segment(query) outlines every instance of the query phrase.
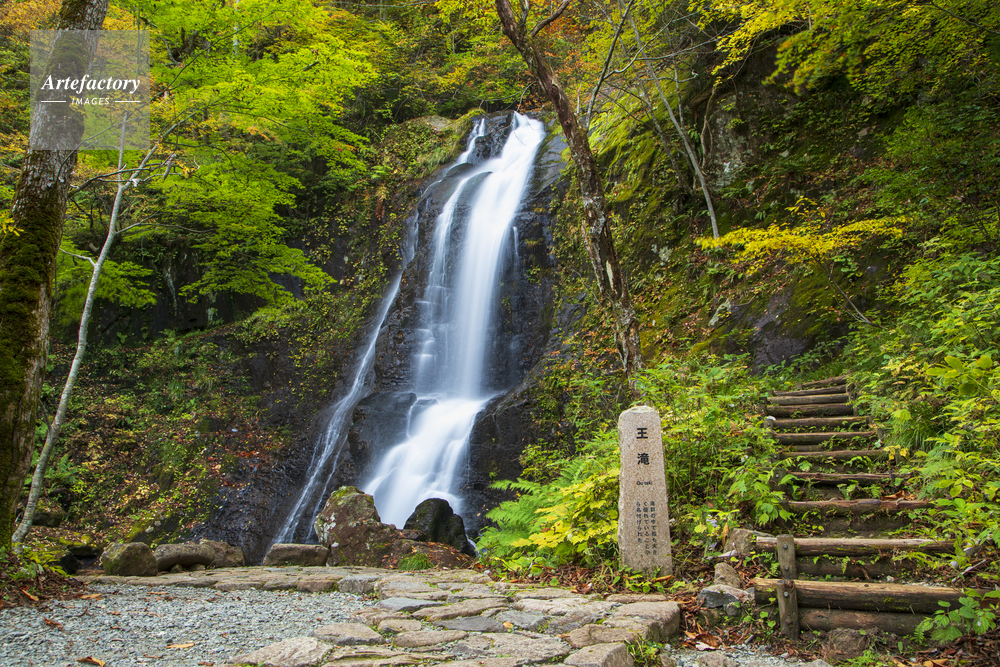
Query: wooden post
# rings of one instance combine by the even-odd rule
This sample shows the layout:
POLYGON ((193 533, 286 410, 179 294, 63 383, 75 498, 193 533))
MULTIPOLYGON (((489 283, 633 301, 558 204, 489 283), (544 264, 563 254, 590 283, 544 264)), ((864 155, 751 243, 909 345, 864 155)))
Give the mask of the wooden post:
POLYGON ((800 635, 799 617, 795 582, 790 580, 779 580, 776 589, 780 624, 782 634, 792 640, 798 640, 800 635))
POLYGON ((795 550, 795 540, 793 536, 789 535, 777 536, 775 547, 781 575, 782 579, 793 580, 797 579, 797 570, 795 550))

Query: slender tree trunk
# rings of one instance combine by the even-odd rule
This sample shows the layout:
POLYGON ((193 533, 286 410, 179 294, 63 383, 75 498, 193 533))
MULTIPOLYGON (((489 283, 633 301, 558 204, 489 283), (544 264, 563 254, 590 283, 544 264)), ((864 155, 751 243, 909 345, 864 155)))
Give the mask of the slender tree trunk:
MULTIPOLYGON (((696 154, 683 127, 677 117, 672 106, 665 96, 659 79, 647 59, 644 63, 649 77, 653 81, 670 120, 678 134, 683 145, 690 164, 695 173, 701 187, 709 214, 714 238, 719 238, 717 219, 711 194, 706 181, 696 154)), ((637 45, 640 51, 645 50, 645 45, 637 26, 633 17, 629 15, 629 19, 637 45)))
MULTIPOLYGON (((20 235, 6 234, 0 242, 0 546, 10 544, 17 505, 34 446, 36 414, 48 348, 48 331, 57 252, 59 247, 66 204, 77 152, 74 147, 59 151, 28 150, 18 183, 12 208, 12 219, 20 235)), ((59 25, 61 29, 96 30, 102 26, 109 0, 63 0, 59 25)), ((82 78, 90 65, 81 58, 65 64, 58 77, 82 78)), ((75 146, 83 136, 82 119, 74 113, 67 120, 68 133, 75 146)), ((75 40, 79 49, 79 37, 61 35, 59 40, 75 40)))
POLYGON ((626 375, 631 381, 635 371, 642 368, 638 322, 627 285, 620 267, 614 243, 600 176, 585 129, 581 127, 562 86, 533 38, 539 30, 557 17, 569 5, 569 0, 564 1, 556 13, 539 23, 529 36, 526 29, 527 3, 522 6, 524 13, 520 20, 516 18, 508 0, 495 0, 503 32, 517 49, 555 108, 578 173, 583 211, 583 236, 598 285, 598 292, 601 298, 611 309, 616 342, 626 375))

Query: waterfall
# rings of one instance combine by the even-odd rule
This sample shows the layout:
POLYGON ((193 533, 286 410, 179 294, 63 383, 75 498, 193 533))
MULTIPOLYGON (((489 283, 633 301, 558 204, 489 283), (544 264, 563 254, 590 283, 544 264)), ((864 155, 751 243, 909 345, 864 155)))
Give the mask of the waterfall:
MULTIPOLYGON (((336 468, 350 424, 349 418, 358 402, 367 392, 365 379, 371 369, 379 336, 386 318, 398 294, 404 270, 414 256, 418 229, 417 224, 418 216, 415 212, 405 225, 408 235, 401 247, 403 264, 391 280, 389 288, 383 297, 375 323, 356 366, 350 390, 328 410, 329 416, 322 434, 317 442, 307 472, 306 482, 295 503, 291 506, 281 527, 271 544, 307 540, 312 531, 312 522, 329 493, 329 480, 336 468)), ((456 161, 455 165, 467 162, 475 146, 475 141, 485 133, 485 120, 480 120, 475 125, 467 141, 466 149, 456 161)), ((428 190, 432 189, 438 183, 433 183, 428 190)))
POLYGON ((414 371, 417 399, 404 440, 387 451, 362 489, 373 496, 382 521, 401 527, 420 501, 434 497, 447 499, 456 513, 461 513, 461 499, 456 495, 461 469, 475 417, 492 397, 507 387, 496 387, 487 374, 499 282, 505 262, 512 253, 511 229, 528 184, 535 156, 544 137, 544 127, 540 122, 515 113, 509 135, 500 154, 466 171, 436 220, 432 252, 423 299, 418 302, 421 342, 411 361, 414 371))
MULTIPOLYGON (((417 399, 409 415, 405 438, 387 450, 362 489, 374 496, 382 521, 402 526, 417 504, 428 497, 445 497, 458 514, 461 503, 455 491, 475 417, 492 397, 507 387, 496 387, 484 370, 488 361, 497 288, 506 257, 511 253, 510 231, 531 175, 533 161, 544 136, 543 123, 515 113, 509 135, 500 155, 472 166, 477 140, 486 133, 486 120, 477 121, 464 149, 442 179, 463 165, 455 187, 436 218, 422 299, 416 302, 420 341, 410 361, 417 399)), ((306 541, 312 536, 312 523, 332 489, 328 489, 346 440, 355 406, 371 392, 365 382, 371 370, 380 333, 398 295, 405 269, 414 256, 420 218, 414 213, 407 225, 408 237, 403 246, 403 266, 390 282, 370 333, 357 362, 349 391, 329 409, 325 430, 316 443, 304 485, 272 543, 306 541)), ((427 188, 432 193, 439 181, 427 188)))

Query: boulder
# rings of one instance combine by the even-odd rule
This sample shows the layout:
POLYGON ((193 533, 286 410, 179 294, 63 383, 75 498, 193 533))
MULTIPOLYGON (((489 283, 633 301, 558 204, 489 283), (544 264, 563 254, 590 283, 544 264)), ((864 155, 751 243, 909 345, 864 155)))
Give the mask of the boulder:
POLYGON ((713 583, 717 585, 722 585, 742 589, 743 587, 742 579, 737 571, 732 566, 727 563, 717 563, 715 566, 713 583))
POLYGON ((378 567, 383 564, 383 559, 389 556, 394 542, 401 539, 400 531, 393 526, 382 523, 374 504, 372 496, 363 493, 356 488, 344 486, 333 492, 314 521, 314 526, 321 545, 329 548, 328 565, 356 565, 378 567))
POLYGON ((184 568, 189 568, 194 565, 198 564, 206 566, 211 564, 215 557, 215 551, 208 545, 184 544, 162 544, 154 550, 158 571, 170 571, 173 567, 178 565, 184 568))
POLYGON ((321 566, 325 564, 329 555, 329 551, 325 546, 301 544, 274 544, 268 551, 263 560, 263 566, 321 566))
POLYGON ((241 547, 231 545, 224 542, 205 539, 201 539, 198 543, 200 545, 207 545, 213 549, 214 557, 212 562, 207 566, 213 568, 242 567, 245 565, 245 559, 243 551, 241 547))
POLYGON ((154 577, 157 573, 157 562, 153 552, 147 544, 132 542, 130 543, 115 543, 106 548, 101 556, 100 563, 106 574, 120 576, 133 576, 154 577))
POLYGON ((446 500, 438 498, 431 498, 421 502, 406 521, 404 529, 418 531, 421 535, 417 541, 433 542, 447 544, 470 556, 475 556, 475 549, 467 538, 462 517, 454 513, 450 505, 446 500))
POLYGON ((714 608, 725 607, 730 604, 741 604, 749 600, 749 595, 743 590, 729 586, 723 585, 712 585, 701 590, 697 598, 703 608, 714 608))

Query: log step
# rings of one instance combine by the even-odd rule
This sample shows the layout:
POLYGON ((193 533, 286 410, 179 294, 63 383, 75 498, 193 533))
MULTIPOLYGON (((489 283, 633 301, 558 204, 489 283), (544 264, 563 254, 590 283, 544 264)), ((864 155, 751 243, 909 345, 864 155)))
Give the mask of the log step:
POLYGON ((802 383, 800 385, 802 389, 810 389, 838 385, 846 383, 847 375, 837 376, 814 381, 802 383))
POLYGON ((845 393, 841 394, 833 394, 814 396, 803 396, 799 397, 789 396, 774 396, 766 398, 768 403, 774 405, 815 405, 824 404, 847 403, 849 399, 849 395, 845 393))
POLYGON ((808 428, 831 428, 835 429, 857 425, 866 425, 870 422, 868 416, 846 416, 842 417, 818 417, 798 419, 769 419, 773 428, 777 430, 791 431, 808 428))
POLYGON ((820 405, 797 405, 787 406, 771 405, 767 406, 767 413, 773 416, 780 417, 795 417, 847 415, 854 415, 854 407, 849 404, 822 404, 820 405))
POLYGON ((783 433, 775 434, 778 443, 784 445, 817 444, 829 441, 841 441, 859 439, 867 439, 874 438, 877 434, 875 430, 869 431, 848 431, 826 432, 802 433, 783 433))
POLYGON ((874 514, 881 512, 891 514, 932 507, 933 503, 925 501, 892 501, 873 499, 862 499, 858 500, 792 501, 786 502, 786 509, 793 514, 804 514, 810 512, 818 512, 823 516, 842 516, 874 514))
MULTIPOLYGON (((938 602, 946 602, 955 610, 959 605, 959 598, 965 595, 963 590, 954 588, 866 582, 835 582, 795 580, 799 605, 805 607, 870 611, 888 611, 932 614, 943 608, 938 602)), ((772 604, 778 579, 758 579, 753 580, 756 603, 761 606, 772 604)), ((999 604, 996 598, 985 598, 986 603, 999 604)))
POLYGON ((834 577, 865 580, 873 580, 891 576, 900 577, 919 569, 922 563, 916 556, 905 556, 867 557, 862 558, 813 556, 805 558, 795 558, 798 575, 804 574, 813 577, 834 577))
POLYGON ((875 449, 871 450, 840 450, 813 452, 782 452, 778 453, 777 457, 784 460, 791 459, 802 459, 819 462, 827 460, 845 461, 853 459, 857 457, 866 457, 876 461, 889 460, 891 457, 891 452, 883 449, 875 449))
POLYGON ((777 397, 813 396, 817 395, 834 394, 847 394, 847 384, 843 385, 833 386, 825 388, 804 390, 784 391, 774 391, 773 395, 777 397))
POLYGON ((800 626, 807 630, 828 632, 838 628, 845 628, 869 631, 875 629, 900 636, 912 635, 920 623, 931 615, 922 614, 887 612, 870 612, 843 610, 802 608, 799 612, 800 626))
MULTIPOLYGON (((954 551, 954 542, 913 538, 909 539, 821 538, 795 538, 794 543, 796 556, 865 556, 893 552, 950 553, 954 551)), ((777 537, 757 537, 755 549, 759 553, 776 550, 777 545, 777 537)))
POLYGON ((804 472, 791 471, 787 473, 797 480, 810 483, 814 485, 829 486, 854 483, 861 485, 892 483, 898 480, 906 479, 910 475, 898 475, 890 473, 838 473, 804 472))

